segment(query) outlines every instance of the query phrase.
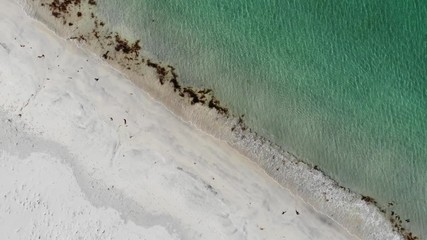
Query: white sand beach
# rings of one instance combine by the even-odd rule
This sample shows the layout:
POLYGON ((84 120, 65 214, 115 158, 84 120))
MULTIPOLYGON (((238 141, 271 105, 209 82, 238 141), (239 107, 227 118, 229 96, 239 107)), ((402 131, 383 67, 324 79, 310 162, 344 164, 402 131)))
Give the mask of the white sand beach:
MULTIPOLYGON (((183 121, 101 59, 78 47, 74 42, 61 39, 45 26, 27 15, 14 0, 1 0, 0 19, 0 229, 1 239, 267 239, 358 239, 329 218, 318 212, 277 183, 252 161, 225 143, 199 130, 191 124, 183 121)), ((157 76, 154 71, 143 75, 149 81, 157 76)))

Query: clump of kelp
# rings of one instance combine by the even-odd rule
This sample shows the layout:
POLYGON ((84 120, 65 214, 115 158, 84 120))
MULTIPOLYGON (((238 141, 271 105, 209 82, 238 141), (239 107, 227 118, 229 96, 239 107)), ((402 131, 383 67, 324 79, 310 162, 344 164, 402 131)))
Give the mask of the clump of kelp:
MULTIPOLYGON (((75 21, 80 21, 80 18, 89 17, 92 21, 93 25, 91 30, 86 33, 78 33, 80 34, 69 38, 88 43, 91 40, 96 39, 100 46, 104 51, 101 57, 107 60, 117 61, 124 69, 131 70, 136 70, 142 64, 155 69, 158 76, 158 80, 161 85, 170 85, 178 96, 182 98, 188 99, 191 105, 199 104, 215 110, 220 114, 226 117, 230 117, 230 113, 229 109, 222 105, 218 99, 213 94, 213 90, 204 88, 186 87, 181 86, 178 80, 178 75, 175 68, 170 65, 166 65, 147 59, 140 57, 140 52, 141 48, 139 40, 131 42, 116 32, 110 32, 106 27, 104 22, 99 20, 99 17, 94 13, 93 8, 98 3, 94 0, 85 1, 81 0, 53 0, 40 3, 41 7, 48 7, 52 15, 61 20, 63 25, 73 28, 79 28, 75 21), (91 11, 85 14, 84 10, 91 11)), ((240 120, 239 124, 244 124, 240 120)))

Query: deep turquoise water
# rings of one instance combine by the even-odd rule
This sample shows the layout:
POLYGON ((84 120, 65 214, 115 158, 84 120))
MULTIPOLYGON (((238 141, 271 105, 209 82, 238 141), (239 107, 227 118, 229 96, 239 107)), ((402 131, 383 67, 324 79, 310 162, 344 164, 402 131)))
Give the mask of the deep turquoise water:
POLYGON ((110 0, 101 6, 107 19, 122 32, 125 25, 126 31, 143 40, 144 48, 156 57, 176 66, 183 82, 190 85, 213 88, 218 96, 236 113, 243 114, 251 127, 279 144, 289 148, 304 161, 317 165, 341 184, 357 192, 372 196, 385 205, 389 202, 394 202, 393 209, 405 219, 411 219, 411 229, 427 237, 427 0, 404 1, 362 0, 358 1, 322 0, 250 0, 242 1, 208 0, 201 1, 193 0, 110 0))

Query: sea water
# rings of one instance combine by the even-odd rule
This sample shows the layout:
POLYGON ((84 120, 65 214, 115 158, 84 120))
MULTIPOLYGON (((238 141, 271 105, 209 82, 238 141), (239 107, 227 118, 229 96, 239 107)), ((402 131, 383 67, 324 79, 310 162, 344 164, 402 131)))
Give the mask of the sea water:
POLYGON ((403 219, 410 219, 410 229, 422 236, 427 236, 427 1, 418 0, 404 1, 362 0, 358 1, 322 0, 202 0, 108 0, 99 5, 104 16, 117 30, 142 39, 144 49, 154 57, 177 67, 181 82, 187 85, 212 88, 219 99, 236 114, 245 114, 244 119, 252 129, 276 143, 289 149, 303 161, 316 165, 340 184, 364 195, 372 196, 383 206, 398 213, 403 219))

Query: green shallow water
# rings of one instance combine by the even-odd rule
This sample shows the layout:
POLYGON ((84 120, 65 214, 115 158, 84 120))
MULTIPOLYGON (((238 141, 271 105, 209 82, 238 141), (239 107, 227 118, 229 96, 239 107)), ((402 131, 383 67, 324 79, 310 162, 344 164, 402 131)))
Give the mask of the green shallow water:
POLYGON ((385 205, 389 202, 394 202, 393 209, 405 219, 411 219, 411 229, 423 236, 427 237, 427 1, 395 1, 363 0, 359 1, 289 0, 257 0, 237 1, 215 0, 196 1, 136 0, 110 0, 100 6, 112 25, 142 39, 146 50, 159 59, 175 65, 184 84, 213 88, 220 99, 236 113, 243 114, 251 127, 280 145, 285 146, 302 159, 318 166, 341 184, 357 192, 374 197, 385 205))

